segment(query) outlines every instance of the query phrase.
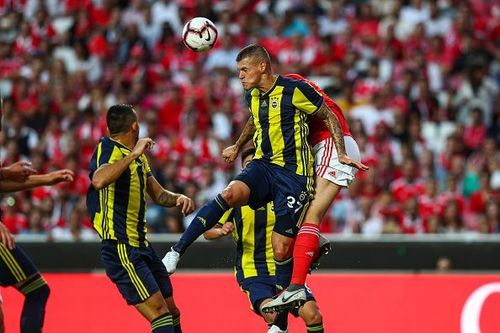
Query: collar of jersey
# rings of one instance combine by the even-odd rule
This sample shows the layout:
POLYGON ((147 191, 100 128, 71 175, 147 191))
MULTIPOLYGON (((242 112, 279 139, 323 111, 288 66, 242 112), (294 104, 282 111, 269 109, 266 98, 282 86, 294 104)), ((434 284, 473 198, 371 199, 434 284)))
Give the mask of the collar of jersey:
POLYGON ((107 139, 108 139, 112 142, 118 146, 120 147, 118 148, 122 148, 129 152, 132 150, 128 148, 118 141, 115 140, 110 137, 107 137, 107 139))
POLYGON ((266 97, 273 91, 277 84, 281 76, 279 75, 278 74, 273 84, 269 90, 263 94, 260 95, 260 98, 266 97))

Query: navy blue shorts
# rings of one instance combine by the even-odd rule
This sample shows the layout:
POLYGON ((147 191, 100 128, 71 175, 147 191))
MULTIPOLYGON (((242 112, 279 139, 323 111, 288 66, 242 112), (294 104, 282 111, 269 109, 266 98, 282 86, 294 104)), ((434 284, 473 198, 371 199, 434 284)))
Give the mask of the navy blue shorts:
POLYGON ((0 285, 4 287, 13 286, 25 280, 29 277, 39 272, 38 270, 29 258, 28 256, 17 244, 13 250, 7 249, 4 245, 0 243, 0 285))
MULTIPOLYGON (((261 315, 260 311, 260 307, 263 301, 267 299, 273 298, 280 290, 276 286, 276 281, 274 276, 262 277, 256 277, 244 278, 239 284, 241 289, 247 296, 251 304, 251 308, 256 314, 261 315)), ((306 288, 307 301, 314 300, 314 297, 308 288, 306 288)))
POLYGON ((298 231, 309 202, 311 195, 313 183, 312 177, 301 176, 291 171, 277 165, 263 161, 259 159, 254 159, 249 163, 235 179, 243 182, 249 187, 251 191, 248 205, 253 209, 257 209, 265 205, 269 202, 273 201, 276 220, 274 231, 289 237, 295 237, 298 231))
POLYGON ((101 256, 107 276, 115 283, 122 295, 129 305, 135 305, 143 302, 160 289, 164 299, 173 295, 172 287, 170 279, 166 269, 154 250, 150 244, 148 247, 134 247, 127 244, 111 240, 103 240, 101 248, 101 256))

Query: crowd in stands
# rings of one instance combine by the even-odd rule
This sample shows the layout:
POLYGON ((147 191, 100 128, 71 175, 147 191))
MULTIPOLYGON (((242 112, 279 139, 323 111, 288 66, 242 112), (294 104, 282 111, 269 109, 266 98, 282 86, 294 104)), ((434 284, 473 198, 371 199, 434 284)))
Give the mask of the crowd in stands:
MULTIPOLYGON (((0 0, 0 87, 3 98, 0 138, 0 156, 3 166, 27 158, 40 173, 63 167, 72 169, 76 175, 75 182, 2 197, 2 220, 14 234, 46 234, 55 239, 86 239, 93 235, 85 205, 90 157, 99 138, 105 134, 105 115, 108 107, 117 103, 133 104, 140 115, 141 136, 151 136, 157 144, 148 156, 155 175, 165 187, 195 197, 198 207, 221 191, 239 169, 239 165, 225 165, 220 157, 222 149, 234 142, 247 118, 247 110, 237 76, 235 58, 240 48, 255 41, 268 48, 279 73, 299 73, 315 81, 329 93, 343 110, 369 171, 358 174, 358 179, 332 206, 322 226, 324 232, 373 234, 390 233, 500 233, 500 3, 493 1, 465 0, 368 0, 364 1, 288 0, 155 0, 0 0), (216 47, 208 53, 193 53, 182 44, 181 35, 183 23, 193 16, 206 16, 218 26, 219 37, 216 47)), ((195 215, 184 217, 175 209, 167 209, 150 204, 147 217, 151 232, 181 232, 195 215)))

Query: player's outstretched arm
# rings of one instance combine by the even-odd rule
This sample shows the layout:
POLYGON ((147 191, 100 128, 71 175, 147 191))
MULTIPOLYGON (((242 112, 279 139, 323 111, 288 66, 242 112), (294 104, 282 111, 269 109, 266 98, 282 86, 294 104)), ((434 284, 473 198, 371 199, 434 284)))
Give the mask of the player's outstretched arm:
POLYGON ((233 223, 229 221, 225 223, 221 225, 222 224, 216 224, 215 226, 208 230, 203 233, 204 238, 208 240, 214 240, 219 239, 226 236, 231 235, 234 229, 234 227, 233 223))
POLYGON ((223 158, 226 163, 231 163, 235 160, 239 153, 242 147, 252 138, 254 134, 256 129, 253 118, 251 114, 243 130, 235 144, 224 149, 222 155, 223 158))
POLYGON ((194 203, 192 199, 184 195, 177 193, 171 192, 163 188, 159 183, 154 176, 149 176, 147 182, 147 190, 148 194, 154 202, 160 205, 167 207, 172 207, 176 206, 181 208, 182 213, 185 215, 189 214, 194 211, 195 207, 194 203))
POLYGON ((60 182, 70 182, 74 180, 74 174, 71 170, 63 169, 40 175, 33 175, 29 176, 27 180, 23 182, 5 181, 0 181, 0 192, 13 192, 31 189, 40 186, 48 186, 56 184, 60 182))
POLYGON ((27 161, 21 161, 14 163, 8 167, 0 168, 0 181, 6 181, 23 182, 27 180, 30 175, 36 174, 36 170, 31 167, 31 162, 27 161))
POLYGON ((339 160, 343 164, 349 165, 361 170, 368 170, 368 167, 362 163, 350 158, 347 154, 346 151, 343 134, 338 119, 334 115, 332 110, 323 102, 316 114, 319 117, 323 120, 326 126, 330 132, 334 140, 339 160))
POLYGON ((146 149, 150 149, 154 146, 154 141, 149 138, 143 138, 139 139, 131 153, 126 156, 122 159, 111 164, 104 164, 97 169, 94 173, 92 177, 92 184, 95 189, 99 190, 111 184, 116 181, 135 159, 139 157, 144 153, 146 149))
POLYGON ((6 247, 11 250, 15 247, 15 241, 13 236, 7 228, 1 221, 0 223, 0 243, 1 243, 6 247))

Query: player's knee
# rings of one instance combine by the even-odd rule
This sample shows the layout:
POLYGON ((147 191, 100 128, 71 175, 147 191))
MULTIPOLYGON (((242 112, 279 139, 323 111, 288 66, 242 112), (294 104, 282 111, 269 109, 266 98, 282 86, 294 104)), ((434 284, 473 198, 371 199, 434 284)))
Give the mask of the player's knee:
POLYGON ((290 252, 287 247, 278 247, 274 249, 274 257, 275 261, 284 261, 290 258, 291 257, 290 252))
POLYGON ((279 261, 283 261, 291 257, 292 256, 293 246, 293 239, 286 238, 282 238, 273 242, 273 248, 274 256, 275 260, 279 261))
POLYGON ((221 195, 222 197, 230 207, 240 206, 242 199, 242 195, 243 193, 237 189, 233 187, 230 186, 228 187, 222 191, 221 195))
POLYGON ((303 310, 301 314, 300 314, 306 324, 306 325, 310 325, 314 324, 321 323, 323 319, 322 316, 321 312, 319 308, 315 302, 307 302, 305 306, 302 308, 303 310))
POLYGON ((180 315, 181 314, 179 309, 175 306, 171 306, 170 305, 169 310, 173 317, 179 317, 180 315))
POLYGON ((171 312, 166 303, 164 302, 154 302, 156 303, 152 304, 151 309, 154 314, 158 316, 163 314, 167 312, 171 312))

